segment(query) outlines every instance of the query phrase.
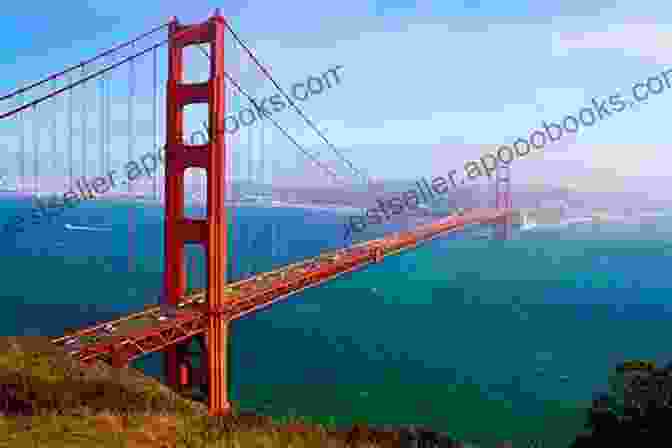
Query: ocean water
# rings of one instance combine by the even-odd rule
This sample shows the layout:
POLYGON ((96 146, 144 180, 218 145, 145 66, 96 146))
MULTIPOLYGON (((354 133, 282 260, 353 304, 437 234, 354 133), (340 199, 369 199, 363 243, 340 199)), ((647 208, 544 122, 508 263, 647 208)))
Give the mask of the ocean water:
MULTIPOLYGON (((424 424, 485 446, 506 439, 519 443, 541 439, 544 447, 566 446, 585 421, 585 411, 594 393, 606 389, 607 377, 617 362, 630 358, 642 358, 664 363, 672 359, 667 338, 671 313, 666 259, 672 254, 672 216, 652 216, 627 222, 538 227, 515 233, 511 241, 474 239, 483 228, 452 235, 306 292, 231 324, 231 396, 242 407, 276 415, 304 415, 323 422, 348 423, 364 421, 376 424, 424 424)), ((0 327, 5 335, 60 335, 65 327, 76 327, 131 311, 156 301, 162 283, 163 211, 159 206, 97 201, 83 204, 51 222, 28 226, 23 233, 3 237, 0 246, 1 297, 5 312, 0 313, 0 327), (103 231, 69 230, 64 225, 107 228, 103 231)), ((343 244, 343 217, 333 212, 277 208, 245 207, 231 211, 230 275, 233 279, 306 257, 343 244)), ((27 200, 1 199, 0 224, 17 214, 26 214, 31 205, 27 200)), ((190 258, 190 286, 197 287, 205 281, 198 258, 190 258)), ((149 374, 160 376, 160 354, 135 362, 149 374)), ((370 231, 391 231, 391 226, 370 231)))

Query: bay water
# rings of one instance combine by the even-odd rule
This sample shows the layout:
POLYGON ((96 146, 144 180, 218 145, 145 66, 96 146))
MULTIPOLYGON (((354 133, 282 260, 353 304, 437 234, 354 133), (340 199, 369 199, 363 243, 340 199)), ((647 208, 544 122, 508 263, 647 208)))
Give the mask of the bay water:
MULTIPOLYGON (((324 423, 421 424, 485 446, 507 439, 519 444, 541 439, 544 447, 566 446, 585 421, 585 414, 594 393, 607 389, 607 377, 617 363, 626 359, 649 359, 661 364, 672 360, 667 339, 671 309, 666 261, 672 256, 672 217, 662 214, 624 222, 584 223, 516 231, 510 242, 475 238, 484 228, 450 235, 295 296, 231 324, 231 399, 241 407, 276 416, 299 415, 324 423)), ((161 290, 163 262, 163 209, 156 204, 90 200, 52 220, 27 226, 23 233, 3 235, 0 250, 1 303, 0 326, 4 335, 61 335, 65 327, 78 327, 141 309, 145 303, 155 303, 161 290)), ((343 246, 345 215, 339 212, 280 207, 243 206, 231 209, 229 275, 232 280, 343 246)), ((5 198, 0 200, 0 224, 16 215, 29 215, 32 204, 27 199, 5 198)), ((189 257, 189 287, 203 286, 205 278, 201 260, 189 257)), ((160 354, 133 363, 150 375, 161 376, 160 354)), ((401 224, 375 228, 357 237, 366 238, 399 228, 401 224)), ((189 210, 195 217, 204 212, 195 207, 189 210)))

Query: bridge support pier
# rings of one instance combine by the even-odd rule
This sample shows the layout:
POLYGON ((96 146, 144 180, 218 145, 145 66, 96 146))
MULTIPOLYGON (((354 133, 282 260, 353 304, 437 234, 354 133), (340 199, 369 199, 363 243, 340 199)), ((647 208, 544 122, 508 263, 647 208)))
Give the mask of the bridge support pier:
POLYGON ((376 247, 374 250, 374 257, 375 263, 379 263, 383 261, 384 257, 384 251, 382 247, 376 247))
POLYGON ((182 385, 181 382, 180 370, 185 361, 188 361, 187 356, 188 343, 180 343, 169 347, 164 353, 164 371, 166 378, 166 382, 168 387, 175 391, 179 391, 182 385))
POLYGON ((180 363, 179 368, 180 384, 180 388, 182 391, 186 390, 190 390, 193 384, 192 382, 193 380, 193 370, 190 359, 183 359, 180 363))
POLYGON ((214 344, 213 348, 208 347, 207 354, 207 368, 209 375, 207 375, 209 408, 217 410, 210 415, 228 415, 232 409, 228 397, 228 346, 229 322, 216 315, 221 313, 219 313, 213 313, 210 318, 208 334, 206 345, 210 345, 211 340, 214 344))
POLYGON ((128 366, 128 362, 123 355, 122 348, 116 345, 112 353, 111 365, 116 368, 124 368, 128 366))
POLYGON ((495 239, 500 240, 506 240, 510 239, 511 230, 511 220, 512 222, 511 216, 506 216, 498 219, 495 225, 495 229, 494 236, 495 234, 495 239))
POLYGON ((199 353, 185 351, 185 356, 180 362, 180 386, 181 390, 195 386, 208 395, 209 405, 215 407, 220 410, 211 415, 226 415, 230 413, 232 408, 228 398, 228 344, 229 324, 226 320, 217 318, 214 312, 215 328, 213 334, 219 330, 219 337, 214 339, 221 342, 213 349, 218 352, 219 356, 212 357, 208 343, 209 337, 204 334, 196 337, 200 349, 199 353), (200 367, 195 369, 187 357, 196 354, 200 355, 200 367))

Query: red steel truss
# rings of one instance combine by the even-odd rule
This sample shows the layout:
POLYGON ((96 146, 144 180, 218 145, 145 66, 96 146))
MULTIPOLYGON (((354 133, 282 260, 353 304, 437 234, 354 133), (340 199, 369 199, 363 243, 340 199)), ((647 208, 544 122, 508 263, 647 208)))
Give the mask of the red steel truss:
MULTIPOLYGON (((234 320, 273 304, 305 289, 318 286, 337 277, 380 261, 385 257, 414 248, 420 244, 439 237, 448 232, 458 231, 470 224, 496 222, 502 219, 504 212, 489 210, 475 210, 467 212, 464 216, 445 218, 409 231, 362 243, 312 259, 297 263, 281 269, 229 285, 231 290, 222 311, 227 321, 234 320)), ((147 319, 148 327, 127 331, 122 335, 105 337, 99 342, 85 345, 72 356, 86 363, 101 360, 122 366, 149 353, 162 351, 188 341, 195 336, 206 333, 209 327, 208 308, 205 291, 182 297, 176 315, 162 322, 156 319, 162 313, 159 306, 120 319, 99 324, 76 333, 80 337, 95 334, 107 325, 120 326, 129 321, 147 319)), ((51 342, 62 346, 69 337, 62 337, 51 342)), ((178 372, 192 370, 184 359, 183 366, 178 372)), ((201 371, 198 376, 206 376, 201 371)))

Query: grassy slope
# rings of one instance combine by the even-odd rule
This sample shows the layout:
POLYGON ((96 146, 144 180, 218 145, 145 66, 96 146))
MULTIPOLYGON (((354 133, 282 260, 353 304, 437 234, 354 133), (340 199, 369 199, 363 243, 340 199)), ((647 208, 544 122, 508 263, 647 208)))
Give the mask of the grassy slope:
POLYGON ((6 415, 0 418, 0 447, 124 447, 208 447, 212 446, 315 447, 344 446, 347 440, 371 441, 370 446, 399 446, 399 433, 374 431, 363 427, 355 427, 348 431, 329 430, 323 426, 307 424, 298 419, 278 424, 267 418, 250 415, 239 415, 217 420, 207 417, 204 406, 181 397, 158 382, 132 369, 115 369, 102 363, 89 368, 83 368, 60 349, 50 344, 48 338, 36 337, 1 337, 0 342, 0 410, 6 415))

